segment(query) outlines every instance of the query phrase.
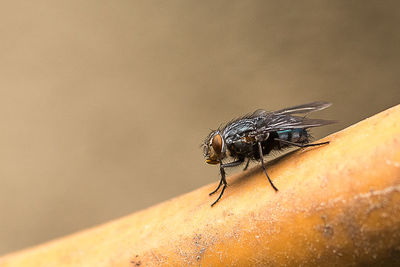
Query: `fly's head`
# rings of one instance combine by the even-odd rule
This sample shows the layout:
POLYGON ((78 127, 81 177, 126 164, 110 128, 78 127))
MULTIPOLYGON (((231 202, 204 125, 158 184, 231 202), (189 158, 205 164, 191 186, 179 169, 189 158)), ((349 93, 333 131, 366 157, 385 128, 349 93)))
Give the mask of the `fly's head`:
POLYGON ((206 157, 206 163, 211 164, 216 164, 220 163, 223 158, 225 158, 226 154, 226 148, 225 141, 221 134, 219 130, 218 130, 211 132, 207 138, 206 139, 203 146, 204 154, 205 159, 206 157))

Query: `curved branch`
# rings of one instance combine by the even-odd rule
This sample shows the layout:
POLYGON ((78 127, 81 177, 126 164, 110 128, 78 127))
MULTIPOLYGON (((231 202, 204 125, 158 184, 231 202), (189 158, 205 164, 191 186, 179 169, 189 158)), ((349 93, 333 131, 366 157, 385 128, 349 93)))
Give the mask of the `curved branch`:
POLYGON ((294 265, 302 264, 307 266, 367 264, 372 263, 399 265, 400 220, 400 104, 335 134, 326 137, 321 141, 330 141, 330 145, 302 149, 281 158, 268 166, 269 174, 280 191, 276 193, 269 185, 260 167, 228 178, 229 187, 216 207, 210 208, 213 199, 208 196, 217 184, 208 185, 189 193, 115 221, 30 249, 0 258, 0 266, 76 265, 93 266, 143 266, 162 265, 181 266, 198 265, 207 266, 232 265, 243 266, 266 265, 294 265))

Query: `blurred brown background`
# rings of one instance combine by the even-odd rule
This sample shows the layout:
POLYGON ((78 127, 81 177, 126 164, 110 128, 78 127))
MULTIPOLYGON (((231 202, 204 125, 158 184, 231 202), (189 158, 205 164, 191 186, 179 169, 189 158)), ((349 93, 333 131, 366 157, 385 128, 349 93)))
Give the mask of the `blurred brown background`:
POLYGON ((316 137, 324 136, 399 103, 400 97, 400 14, 398 1, 139 1, 128 0, 106 1, 40 1, 3 1, 0 13, 0 254, 23 248, 119 217, 218 180, 218 168, 205 165, 199 145, 211 129, 236 116, 261 108, 272 110, 317 100, 334 102, 332 107, 313 116, 339 120, 340 123, 313 131, 316 137))

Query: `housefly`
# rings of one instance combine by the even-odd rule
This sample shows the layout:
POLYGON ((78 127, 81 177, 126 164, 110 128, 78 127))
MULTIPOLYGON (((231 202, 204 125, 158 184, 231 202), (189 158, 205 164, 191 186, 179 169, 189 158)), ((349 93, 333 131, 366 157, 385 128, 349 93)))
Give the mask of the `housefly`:
POLYGON ((324 109, 330 106, 332 103, 322 102, 313 102, 306 104, 300 105, 272 112, 268 112, 264 110, 260 109, 252 113, 231 121, 225 125, 211 132, 205 140, 203 145, 204 155, 208 164, 219 164, 221 178, 218 186, 210 195, 215 193, 222 187, 220 195, 211 206, 214 206, 221 198, 227 186, 225 168, 238 166, 247 161, 244 170, 248 167, 250 160, 260 161, 265 174, 274 191, 279 191, 271 180, 266 170, 263 157, 274 150, 279 150, 294 146, 303 148, 305 147, 322 145, 330 143, 329 141, 320 143, 309 144, 311 137, 309 133, 309 128, 321 126, 334 123, 334 121, 318 119, 310 119, 305 116, 297 116, 294 114, 306 114, 324 109), (228 158, 233 159, 229 162, 224 161, 228 158))

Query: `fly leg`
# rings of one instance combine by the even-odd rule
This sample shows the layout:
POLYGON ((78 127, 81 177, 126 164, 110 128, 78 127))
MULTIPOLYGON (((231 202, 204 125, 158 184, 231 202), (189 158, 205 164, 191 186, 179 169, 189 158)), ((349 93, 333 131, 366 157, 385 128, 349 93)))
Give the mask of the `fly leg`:
POLYGON ((295 146, 302 148, 316 146, 327 144, 329 144, 329 141, 319 143, 311 144, 303 144, 292 142, 286 140, 278 139, 280 138, 276 138, 273 140, 280 141, 278 142, 282 143, 295 146))
POLYGON ((217 192, 221 186, 223 182, 223 181, 221 178, 218 186, 215 190, 210 193, 209 192, 209 196, 210 196, 217 192))
POLYGON ((258 142, 259 154, 262 166, 265 173, 268 179, 268 180, 275 191, 279 191, 278 190, 274 185, 271 180, 268 174, 267 173, 264 163, 263 158, 263 156, 261 142, 258 142))
POLYGON ((218 187, 213 193, 217 191, 223 182, 223 187, 221 192, 219 196, 216 200, 216 201, 211 204, 211 208, 212 207, 219 201, 223 194, 227 186, 227 183, 225 177, 225 171, 222 165, 221 163, 220 168, 221 176, 220 185, 218 187))
POLYGON ((244 159, 239 159, 236 161, 224 164, 221 163, 220 166, 220 170, 221 178, 220 182, 218 186, 214 191, 209 194, 210 196, 218 191, 218 190, 221 186, 223 183, 223 187, 221 192, 219 196, 216 200, 216 201, 211 204, 211 207, 213 207, 221 198, 227 186, 227 183, 225 178, 226 176, 224 167, 234 167, 239 165, 243 163, 244 161, 244 159))
POLYGON ((239 159, 239 160, 232 162, 220 165, 220 169, 221 177, 220 182, 218 186, 214 191, 209 194, 210 196, 217 192, 221 186, 224 182, 223 181, 225 177, 225 173, 224 168, 227 167, 234 167, 239 165, 243 163, 244 159, 239 159))
POLYGON ((248 166, 249 166, 250 158, 248 158, 247 162, 243 170, 243 171, 247 170, 248 166))

